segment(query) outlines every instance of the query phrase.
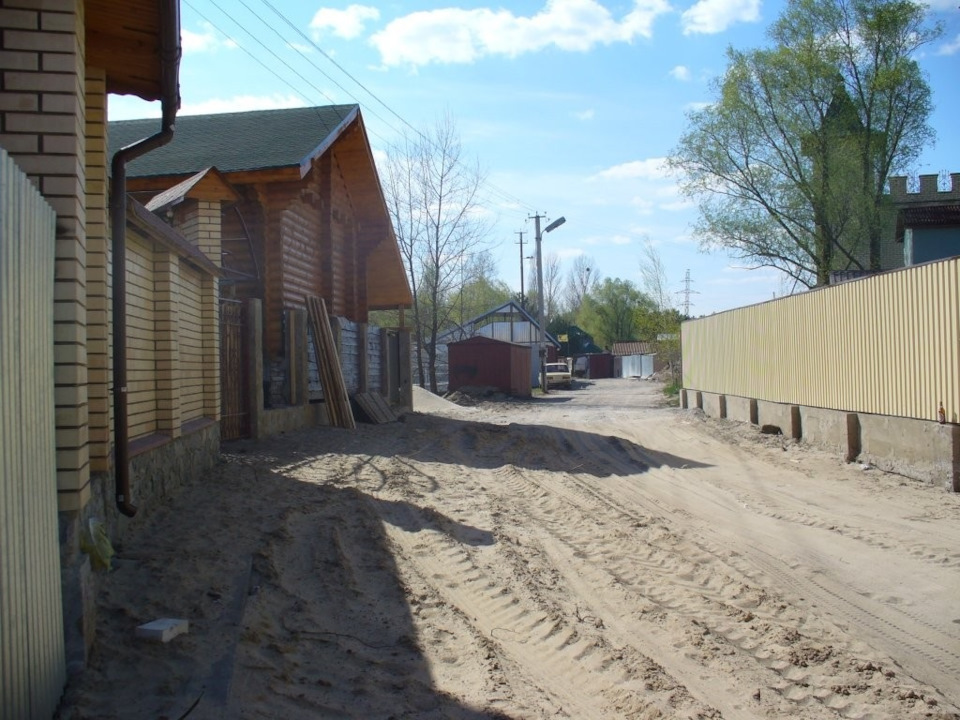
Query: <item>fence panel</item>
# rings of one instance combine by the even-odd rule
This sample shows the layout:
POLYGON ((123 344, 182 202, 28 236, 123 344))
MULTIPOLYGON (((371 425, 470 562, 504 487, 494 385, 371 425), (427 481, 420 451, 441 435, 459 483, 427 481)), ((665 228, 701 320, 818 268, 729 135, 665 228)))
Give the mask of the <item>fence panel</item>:
POLYGON ((63 639, 57 507, 54 390, 54 315, 55 213, 11 159, 0 148, 0 718, 50 718, 55 710, 65 681, 65 659, 63 639))
POLYGON ((862 412, 936 421, 939 402, 943 402, 948 419, 960 417, 960 288, 960 259, 953 258, 860 279, 683 323, 682 332, 684 387, 694 390, 852 412, 862 412))

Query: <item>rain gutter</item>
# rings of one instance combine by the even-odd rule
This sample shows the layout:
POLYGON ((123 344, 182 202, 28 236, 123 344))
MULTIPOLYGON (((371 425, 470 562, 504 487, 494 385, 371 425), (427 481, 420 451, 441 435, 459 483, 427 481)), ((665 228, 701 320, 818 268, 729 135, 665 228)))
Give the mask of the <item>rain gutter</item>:
POLYGON ((173 137, 176 114, 180 105, 178 73, 181 54, 179 9, 179 0, 161 0, 160 57, 161 64, 160 93, 162 118, 160 131, 121 149, 112 158, 112 178, 109 203, 112 254, 113 364, 113 387, 115 466, 115 492, 117 509, 125 516, 133 517, 138 509, 131 503, 127 385, 126 265, 125 231, 126 227, 126 163, 168 143, 173 137))

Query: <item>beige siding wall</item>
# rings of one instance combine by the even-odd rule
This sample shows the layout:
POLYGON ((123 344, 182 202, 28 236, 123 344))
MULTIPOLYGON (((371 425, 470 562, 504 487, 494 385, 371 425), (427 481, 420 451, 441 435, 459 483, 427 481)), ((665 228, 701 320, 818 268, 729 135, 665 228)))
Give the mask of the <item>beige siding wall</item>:
POLYGON ((684 385, 687 389, 808 406, 936 421, 938 405, 942 400, 949 420, 960 422, 960 260, 955 259, 909 268, 683 323, 682 332, 684 385))
POLYGON ((0 149, 0 618, 0 718, 50 718, 54 712, 65 680, 65 665, 58 537, 54 390, 54 306, 55 214, 5 151, 0 149))

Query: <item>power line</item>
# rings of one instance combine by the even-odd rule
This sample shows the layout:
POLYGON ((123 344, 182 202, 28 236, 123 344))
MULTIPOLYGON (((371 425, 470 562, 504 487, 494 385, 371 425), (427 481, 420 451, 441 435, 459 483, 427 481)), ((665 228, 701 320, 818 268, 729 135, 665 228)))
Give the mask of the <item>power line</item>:
MULTIPOLYGON (((268 0, 260 0, 302 39, 315 49, 379 104, 385 108, 423 141, 433 147, 433 142, 368 88, 328 54, 268 0)), ((183 2, 200 17, 270 73, 282 81, 309 104, 312 100, 297 87, 253 53, 199 10, 190 0, 183 2)), ((232 15, 224 10, 215 0, 208 0, 212 5, 241 29, 280 63, 333 105, 338 104, 330 96, 289 64, 232 15)), ((359 99, 320 67, 300 49, 247 4, 244 0, 239 1, 253 15, 260 24, 268 28, 284 43, 351 98, 359 104, 359 99)), ((485 182, 483 186, 483 194, 500 206, 516 205, 520 207, 508 208, 511 214, 525 214, 522 208, 529 207, 521 199, 493 183, 485 182)), ((369 112, 396 134, 401 132, 383 117, 368 107, 369 112)), ((387 146, 392 143, 371 128, 371 133, 387 146)))

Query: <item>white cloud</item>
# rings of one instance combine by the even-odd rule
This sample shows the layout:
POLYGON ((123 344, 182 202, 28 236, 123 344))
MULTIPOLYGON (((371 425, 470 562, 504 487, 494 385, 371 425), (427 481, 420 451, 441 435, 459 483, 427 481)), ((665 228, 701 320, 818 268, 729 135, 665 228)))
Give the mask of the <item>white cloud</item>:
POLYGON ((368 21, 376 21, 380 16, 379 10, 375 7, 353 4, 342 10, 327 8, 322 8, 316 12, 309 26, 317 38, 327 31, 331 31, 334 35, 346 39, 354 39, 363 33, 365 25, 368 21))
POLYGON ((679 64, 669 71, 669 75, 675 79, 684 82, 689 81, 691 77, 690 69, 685 66, 679 64))
POLYGON ((696 111, 703 110, 711 106, 713 104, 711 102, 701 101, 696 101, 688 103, 684 106, 684 111, 696 111))
POLYGON ((371 37, 371 41, 379 51, 384 65, 425 65, 431 63, 471 63, 487 55, 513 57, 528 52, 536 52, 552 46, 565 51, 586 52, 597 45, 631 41, 637 37, 651 37, 653 22, 657 16, 671 10, 667 0, 634 0, 634 9, 618 21, 597 0, 547 0, 544 9, 530 17, 518 16, 507 10, 447 8, 412 13, 392 21, 382 30, 371 37))
POLYGON ((207 22, 201 23, 203 32, 194 32, 185 28, 181 28, 181 43, 184 54, 207 52, 213 51, 221 47, 236 48, 236 43, 220 36, 215 28, 207 22))
POLYGON ((258 110, 292 108, 306 106, 306 102, 298 96, 290 95, 255 96, 251 95, 242 95, 229 98, 215 98, 195 103, 184 103, 178 114, 183 115, 215 114, 231 112, 244 112, 258 110))
POLYGON ((620 246, 627 245, 631 244, 632 241, 630 237, 622 235, 615 235, 610 238, 611 244, 620 246))
POLYGON ((756 22, 760 20, 760 0, 700 0, 684 12, 681 20, 684 34, 713 34, 721 32, 737 22, 756 22))
POLYGON ((938 48, 937 53, 939 55, 944 55, 949 56, 960 52, 960 33, 953 40, 946 43, 938 48))
POLYGON ((574 113, 573 116, 577 119, 583 121, 588 121, 594 118, 595 113, 593 109, 588 109, 583 111, 574 113))
POLYGON ((651 158, 644 160, 632 161, 611 167, 596 174, 589 179, 594 180, 627 180, 634 179, 657 180, 671 177, 670 171, 666 164, 665 158, 651 158))

